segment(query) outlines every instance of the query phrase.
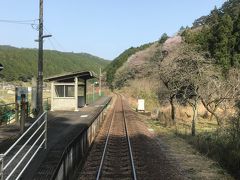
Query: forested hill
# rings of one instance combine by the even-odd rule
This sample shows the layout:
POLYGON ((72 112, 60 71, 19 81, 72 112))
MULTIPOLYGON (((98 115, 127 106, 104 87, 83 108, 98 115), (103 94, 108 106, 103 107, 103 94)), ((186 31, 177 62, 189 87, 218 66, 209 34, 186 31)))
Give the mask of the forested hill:
MULTIPOLYGON (((99 71, 99 67, 104 68, 111 62, 86 53, 68 53, 56 51, 48 50, 44 50, 44 77, 58 74, 66 72, 79 71, 84 71, 88 70, 95 71, 97 74, 99 71)), ((31 49, 17 48, 9 46, 0 46, 0 63, 4 66, 4 70, 1 73, 1 77, 7 81, 12 81, 16 80, 29 81, 32 77, 36 77, 37 72, 37 68, 38 50, 36 49, 31 49)))
POLYGON ((192 44, 198 45, 200 49, 204 51, 209 52, 211 56, 215 59, 217 64, 221 65, 225 70, 227 70, 232 67, 240 67, 240 0, 227 0, 221 8, 212 10, 210 14, 206 16, 203 16, 195 21, 192 28, 188 28, 184 31, 183 36, 186 42, 192 44))

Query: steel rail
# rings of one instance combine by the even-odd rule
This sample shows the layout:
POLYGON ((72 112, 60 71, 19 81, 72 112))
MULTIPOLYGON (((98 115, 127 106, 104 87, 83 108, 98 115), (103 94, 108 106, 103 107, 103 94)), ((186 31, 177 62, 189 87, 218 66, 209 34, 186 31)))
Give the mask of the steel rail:
MULTIPOLYGON (((133 158, 131 145, 130 138, 129 138, 127 126, 125 112, 123 107, 123 103, 121 95, 116 95, 120 97, 122 108, 124 120, 122 121, 124 121, 124 125, 125 133, 127 139, 129 152, 130 159, 131 163, 132 171, 132 175, 134 180, 137 180, 137 178, 134 162, 133 158)), ((108 143, 110 134, 110 130, 112 126, 112 124, 115 114, 116 107, 114 107, 113 115, 112 117, 108 131, 107 137, 104 148, 103 154, 101 160, 100 167, 99 165, 98 173, 96 179, 97 180, 99 180, 101 175, 103 163, 104 163, 105 156, 108 143)))
POLYGON ((114 109, 112 117, 108 130, 107 135, 107 139, 106 139, 103 153, 100 164, 97 175, 96 180, 99 180, 101 175, 103 164, 105 158, 106 152, 107 147, 110 135, 110 130, 112 126, 112 124, 115 114, 116 107, 114 107, 114 109))
POLYGON ((131 162, 133 177, 134 180, 137 180, 136 170, 135 167, 132 153, 131 142, 128 134, 128 130, 126 120, 125 109, 124 111, 122 97, 120 94, 122 105, 122 107, 124 119, 125 130, 128 144, 130 158, 131 162))

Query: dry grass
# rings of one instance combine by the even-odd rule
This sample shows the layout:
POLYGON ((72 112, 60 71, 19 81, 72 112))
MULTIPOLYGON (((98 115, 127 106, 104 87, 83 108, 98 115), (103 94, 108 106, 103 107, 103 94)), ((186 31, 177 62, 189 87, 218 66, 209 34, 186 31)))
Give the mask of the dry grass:
POLYGON ((123 95, 127 96, 130 101, 129 102, 133 108, 136 108, 137 106, 137 99, 145 99, 145 108, 147 111, 151 111, 159 108, 159 104, 157 98, 158 100, 156 93, 157 82, 155 82, 150 79, 137 79, 129 82, 129 86, 125 87, 120 90, 120 93, 125 94, 123 95))
MULTIPOLYGON (((191 131, 191 122, 192 124, 193 111, 191 106, 182 106, 178 104, 177 106, 176 104, 176 126, 175 128, 179 131, 183 132, 182 131, 190 133, 191 131)), ((197 132, 210 132, 214 131, 219 127, 215 118, 214 117, 211 121, 210 118, 210 114, 201 103, 199 103, 198 108, 198 117, 196 122, 196 126, 197 132)), ((166 105, 164 106, 160 106, 159 111, 160 111, 159 118, 160 121, 165 124, 165 126, 171 125, 171 117, 170 115, 171 109, 170 105, 166 105)), ((220 109, 215 113, 217 113, 220 118, 221 116, 224 121, 225 122, 229 121, 229 119, 235 115, 235 110, 233 109, 227 111, 227 112, 221 109, 220 109)))

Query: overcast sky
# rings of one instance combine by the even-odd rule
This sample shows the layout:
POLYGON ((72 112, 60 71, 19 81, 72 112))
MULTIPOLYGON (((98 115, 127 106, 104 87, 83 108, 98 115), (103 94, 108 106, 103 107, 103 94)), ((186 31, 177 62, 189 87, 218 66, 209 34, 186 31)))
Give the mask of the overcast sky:
MULTIPOLYGON (((178 31, 181 26, 191 26, 195 19, 203 15, 207 15, 215 6, 220 7, 225 0, 134 0, 69 0, 44 0, 44 23, 46 34, 52 33, 53 37, 44 41, 44 48, 62 51, 85 52, 107 59, 112 60, 126 49, 132 46, 137 46, 158 40, 165 31, 169 35, 173 35, 178 31)), ((18 47, 37 48, 38 44, 33 40, 37 39, 38 33, 36 30, 37 26, 30 23, 37 24, 39 21, 29 21, 38 19, 39 10, 38 9, 39 4, 38 0, 0 0, 0 45, 10 45, 18 47), (3 20, 13 20, 17 21, 30 20, 21 24, 5 22, 3 20)))

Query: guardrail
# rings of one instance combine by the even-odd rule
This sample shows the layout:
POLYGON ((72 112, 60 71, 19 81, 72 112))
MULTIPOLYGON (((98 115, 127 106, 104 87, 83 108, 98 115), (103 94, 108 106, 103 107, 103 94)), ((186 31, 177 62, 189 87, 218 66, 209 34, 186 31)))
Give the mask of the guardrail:
POLYGON ((44 145, 45 149, 47 148, 47 114, 45 111, 20 137, 4 154, 0 154, 0 172, 1 180, 15 179, 15 180, 19 179, 25 170, 42 146, 44 145))
POLYGON ((92 123, 88 128, 83 131, 71 142, 69 144, 64 151, 64 152, 54 173, 51 178, 53 180, 72 180, 76 169, 83 161, 87 153, 93 142, 103 120, 103 115, 104 111, 111 100, 112 99, 109 99, 105 106, 97 113, 92 123))

